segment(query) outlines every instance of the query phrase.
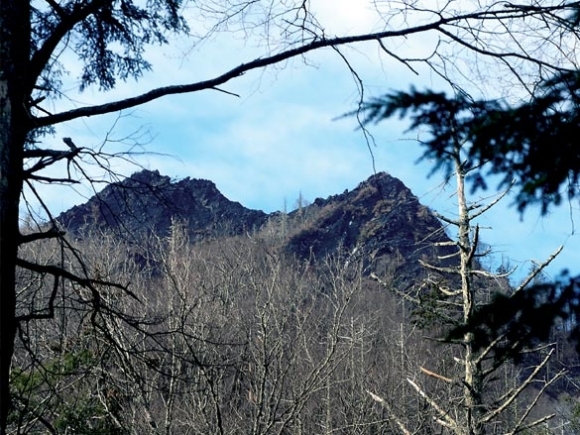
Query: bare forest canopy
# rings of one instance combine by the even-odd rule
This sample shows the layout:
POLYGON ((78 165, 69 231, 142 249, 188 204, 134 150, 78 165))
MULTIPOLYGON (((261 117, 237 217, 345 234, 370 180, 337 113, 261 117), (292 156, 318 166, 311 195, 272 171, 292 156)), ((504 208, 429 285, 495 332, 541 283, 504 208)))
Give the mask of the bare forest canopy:
MULTIPOLYGON (((92 294, 74 284, 63 288, 64 294, 51 302, 54 280, 23 272, 18 276, 22 299, 19 314, 51 305, 55 320, 49 324, 31 319, 16 349, 12 382, 16 400, 9 427, 26 422, 27 434, 47 428, 80 433, 154 433, 161 427, 169 433, 327 433, 398 433, 399 425, 421 431, 436 431, 441 426, 405 378, 409 372, 423 373, 422 383, 434 400, 452 405, 462 394, 462 385, 451 380, 461 375, 460 354, 453 345, 440 343, 456 315, 453 309, 438 310, 437 286, 451 288, 459 283, 452 275, 432 272, 419 265, 420 261, 452 268, 458 264, 444 226, 399 180, 383 172, 372 176, 351 190, 309 203, 303 200, 293 212, 268 214, 247 208, 224 197, 211 181, 186 178, 179 181, 147 169, 106 187, 87 202, 59 215, 58 222, 67 230, 71 248, 88 256, 91 269, 85 272, 105 282, 121 283, 126 290, 102 287, 98 313, 85 304, 92 294), (59 316, 67 308, 73 315, 59 316), (35 361, 28 355, 34 349, 35 361)), ((554 329, 558 357, 542 364, 545 354, 530 353, 523 364, 502 364, 484 395, 492 403, 520 382, 529 385, 506 409, 509 422, 493 421, 495 427, 508 427, 521 418, 544 385, 551 387, 523 421, 527 423, 547 413, 573 416, 577 354, 554 329), (552 384, 550 375, 570 368, 567 376, 552 384), (532 387, 529 378, 535 366, 541 366, 532 387)), ((484 300, 496 292, 509 292, 507 280, 474 280, 484 300)), ((44 264, 59 251, 33 243, 24 253, 26 259, 44 264)), ((65 260, 74 271, 83 264, 67 254, 65 260)))

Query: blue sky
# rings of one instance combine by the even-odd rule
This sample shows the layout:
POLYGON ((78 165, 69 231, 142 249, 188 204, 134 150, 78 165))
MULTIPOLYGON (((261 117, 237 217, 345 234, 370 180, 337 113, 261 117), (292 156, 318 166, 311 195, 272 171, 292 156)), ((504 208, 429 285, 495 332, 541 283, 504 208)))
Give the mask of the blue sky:
MULTIPOLYGON (((60 147, 60 137, 70 136, 79 146, 100 146, 107 138, 106 150, 123 150, 137 142, 135 150, 144 153, 133 157, 138 164, 175 178, 192 177, 212 180, 225 196, 248 207, 269 212, 293 207, 299 194, 309 201, 351 189, 377 171, 384 171, 402 180, 424 204, 443 214, 454 214, 453 186, 445 185, 441 173, 428 177, 430 162, 415 164, 422 151, 412 136, 404 135, 405 121, 393 121, 370 128, 377 145, 369 147, 354 118, 335 119, 355 108, 360 96, 353 76, 342 59, 333 50, 325 50, 274 68, 248 74, 222 87, 240 98, 217 91, 206 91, 196 94, 167 97, 122 114, 72 122, 58 127, 56 136, 48 139, 60 147)), ((155 69, 138 83, 130 82, 105 95, 91 90, 78 95, 74 59, 67 61, 72 71, 65 84, 71 98, 56 101, 55 109, 98 103, 144 91, 157 86, 205 79, 262 54, 264 50, 234 34, 216 35, 196 48, 186 39, 175 39, 170 46, 147 52, 155 69)), ((580 216, 578 203, 566 204, 542 218, 537 210, 531 209, 521 218, 508 199, 482 217, 482 240, 492 246, 497 261, 504 256, 520 268, 520 275, 530 268, 530 261, 542 261, 560 245, 565 244, 564 251, 549 270, 552 275, 565 266, 580 274, 580 253, 574 227, 580 216)), ((366 95, 376 95, 391 90, 404 90, 410 87, 446 89, 439 79, 424 67, 418 77, 402 64, 379 55, 377 45, 367 44, 343 50, 364 82, 366 95)), ((365 30, 376 24, 376 15, 364 8, 355 8, 348 1, 324 2, 329 9, 320 13, 322 17, 329 16, 326 29, 335 33, 365 30)), ((68 188, 48 187, 42 191, 55 214, 86 200, 92 191, 80 185, 73 192, 68 188)), ((427 51, 432 43, 427 35, 414 40, 396 41, 392 44, 408 53, 427 51)), ((114 169, 128 176, 140 168, 123 161, 114 161, 114 169)))

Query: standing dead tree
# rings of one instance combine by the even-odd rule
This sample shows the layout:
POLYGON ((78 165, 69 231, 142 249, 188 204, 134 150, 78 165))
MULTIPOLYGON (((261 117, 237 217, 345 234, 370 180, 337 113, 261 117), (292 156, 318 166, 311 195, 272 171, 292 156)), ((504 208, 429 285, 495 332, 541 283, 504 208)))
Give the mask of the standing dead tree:
MULTIPOLYGON (((439 325, 443 333, 431 338, 446 344, 448 356, 444 374, 432 367, 419 365, 418 372, 408 377, 407 382, 428 405, 434 419, 446 432, 456 435, 483 435, 501 428, 501 432, 512 435, 539 426, 552 418, 555 414, 535 416, 533 411, 543 393, 564 374, 563 370, 546 376, 546 369, 553 352, 549 343, 538 342, 534 348, 525 348, 526 354, 537 353, 536 364, 513 385, 500 385, 498 375, 513 368, 509 361, 498 352, 504 346, 519 346, 500 332, 489 345, 483 348, 477 343, 473 332, 468 331, 449 340, 445 338, 450 329, 461 328, 472 323, 480 310, 491 304, 493 291, 509 295, 522 293, 530 283, 552 260, 560 252, 561 248, 545 262, 539 265, 515 289, 510 289, 507 280, 511 272, 498 275, 482 269, 479 259, 489 254, 489 250, 482 250, 480 246, 478 218, 504 197, 507 191, 489 203, 469 202, 465 191, 466 177, 476 168, 466 156, 469 148, 468 121, 476 107, 464 96, 448 99, 442 94, 413 91, 394 93, 368 103, 365 108, 368 114, 367 122, 379 121, 397 114, 408 115, 412 121, 412 129, 428 126, 430 138, 423 144, 439 143, 437 149, 443 150, 438 160, 450 176, 454 176, 458 211, 456 217, 438 215, 439 219, 457 230, 457 238, 451 242, 443 242, 440 246, 453 250, 440 256, 438 264, 421 262, 433 277, 414 295, 400 294, 415 304, 431 325, 439 325), (419 378, 419 373, 433 385, 429 388, 419 378)), ((409 434, 417 429, 399 415, 393 415, 402 433, 409 434)), ((387 401, 373 393, 373 397, 392 414, 392 408, 387 401)))

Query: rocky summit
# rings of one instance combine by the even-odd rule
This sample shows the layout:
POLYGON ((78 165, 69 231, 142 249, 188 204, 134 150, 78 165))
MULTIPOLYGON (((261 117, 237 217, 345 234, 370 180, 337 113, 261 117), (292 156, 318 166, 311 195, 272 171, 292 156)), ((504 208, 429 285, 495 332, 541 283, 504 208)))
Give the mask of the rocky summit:
POLYGON ((213 182, 206 180, 186 178, 175 182, 170 177, 161 175, 157 171, 143 170, 120 182, 111 184, 94 196, 86 203, 75 207, 61 214, 57 219, 60 225, 73 234, 79 234, 86 229, 105 228, 126 239, 137 239, 151 233, 161 236, 167 235, 173 222, 179 221, 186 224, 193 241, 198 241, 206 237, 222 235, 234 235, 260 228, 267 219, 267 214, 260 211, 247 209, 240 204, 229 200, 221 194, 213 182))
POLYGON ((377 266, 386 267, 403 262, 415 265, 414 272, 420 273, 419 258, 428 259, 433 262, 440 252, 441 248, 434 248, 437 242, 449 241, 442 225, 432 212, 420 203, 417 198, 400 180, 385 173, 381 172, 360 183, 355 189, 325 199, 319 198, 306 208, 292 212, 293 219, 301 221, 294 234, 290 235, 287 243, 288 249, 302 257, 310 256, 321 257, 341 249, 351 252, 358 250, 364 250, 377 266))
POLYGON ((206 238, 246 234, 251 235, 275 236, 283 250, 306 260, 320 258, 340 251, 348 253, 362 251, 371 261, 375 270, 392 267, 403 263, 406 277, 423 273, 418 261, 422 258, 434 261, 442 252, 436 252, 435 243, 449 240, 442 225, 430 210, 422 204, 401 181, 383 172, 374 175, 351 190, 324 199, 320 198, 289 213, 276 212, 271 214, 249 209, 226 198, 211 181, 187 178, 175 181, 157 171, 143 170, 120 182, 111 184, 84 204, 76 206, 60 215, 57 220, 70 233, 79 234, 88 229, 106 229, 126 239, 140 240, 146 234, 167 235, 173 222, 179 221, 185 224, 192 241, 197 242, 206 238))

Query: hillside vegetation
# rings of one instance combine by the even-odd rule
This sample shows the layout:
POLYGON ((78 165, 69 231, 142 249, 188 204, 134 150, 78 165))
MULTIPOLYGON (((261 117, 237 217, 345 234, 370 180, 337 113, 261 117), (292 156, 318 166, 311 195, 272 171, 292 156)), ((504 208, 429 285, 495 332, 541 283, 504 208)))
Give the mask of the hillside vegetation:
MULTIPOLYGON (((211 182, 187 179, 177 183, 148 170, 105 190, 98 196, 60 216, 60 223, 68 226, 70 247, 67 252, 45 244, 28 243, 23 256, 40 264, 65 263, 70 270, 103 282, 92 291, 74 282, 63 283, 47 275, 22 272, 19 276, 19 314, 35 313, 35 319, 24 323, 17 345, 11 384, 16 399, 9 426, 19 433, 145 434, 333 434, 458 433, 445 425, 438 408, 461 422, 463 389, 461 353, 455 344, 444 341, 450 320, 461 312, 451 304, 441 311, 437 288, 454 285, 454 277, 423 268, 420 261, 453 268, 444 227, 401 182, 383 173, 372 177, 350 192, 315 201, 288 214, 251 211, 224 198, 211 182)), ((489 358, 481 363, 495 374, 484 387, 486 404, 502 403, 504 396, 524 385, 526 389, 486 424, 486 433, 506 433, 506 429, 556 413, 556 417, 521 433, 547 433, 550 427, 562 434, 577 431, 576 378, 577 355, 553 332, 553 346, 541 344, 518 364, 489 358)), ((490 298, 495 291, 508 291, 506 280, 477 280, 481 298, 490 298)))

